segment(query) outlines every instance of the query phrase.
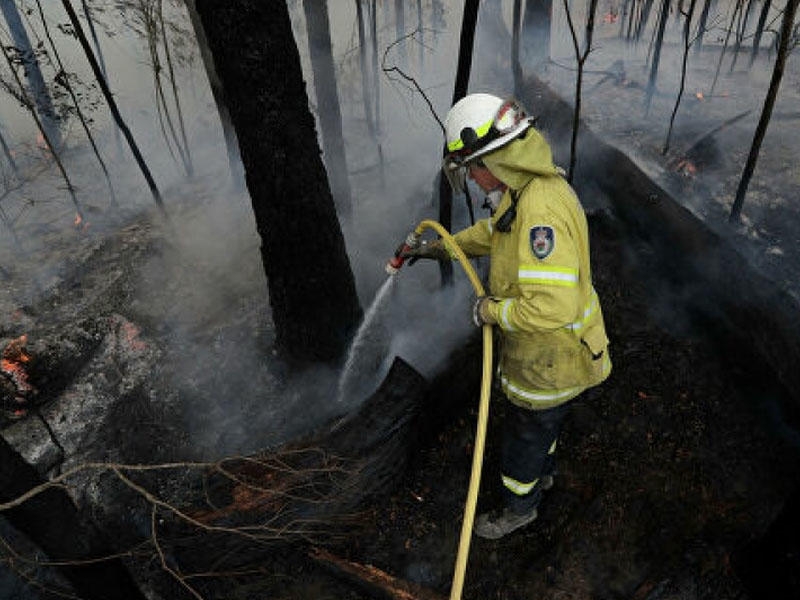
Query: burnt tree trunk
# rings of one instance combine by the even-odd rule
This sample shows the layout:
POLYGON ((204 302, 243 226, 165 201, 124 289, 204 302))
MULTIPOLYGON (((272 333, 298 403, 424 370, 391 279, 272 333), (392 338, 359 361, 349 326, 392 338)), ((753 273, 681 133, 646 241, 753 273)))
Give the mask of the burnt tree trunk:
POLYGON ((738 186, 730 217, 730 222, 739 222, 745 195, 755 168, 760 148, 766 133, 780 86, 787 58, 791 50, 791 45, 794 22, 800 0, 788 0, 785 7, 782 21, 778 51, 769 88, 766 97, 743 174, 738 186))
POLYGON ((698 31, 695 49, 695 54, 701 50, 703 43, 703 38, 707 28, 707 24, 711 6, 713 0, 704 0, 704 4, 698 24, 698 31))
POLYGON ((753 44, 749 62, 749 66, 752 66, 757 56, 759 49, 766 21, 771 5, 771 0, 764 0, 764 4, 761 11, 754 35, 753 44))
MULTIPOLYGON (((459 53, 456 76, 451 106, 465 96, 467 92, 471 68, 476 26, 480 0, 467 0, 464 9, 460 37, 459 53)), ((445 177, 439 176, 439 222, 449 231, 452 226, 452 191, 445 177)), ((452 280, 453 268, 451 262, 440 262, 440 270, 442 282, 446 284, 452 280)), ((442 152, 447 153, 446 145, 442 152)))
POLYGON ((523 60, 530 69, 538 64, 550 60, 550 34, 552 19, 552 0, 526 0, 522 28, 523 60))
POLYGON ((664 33, 668 17, 670 0, 662 0, 661 13, 655 44, 654 53, 646 91, 645 106, 645 114, 648 113, 656 87, 656 83, 659 67, 662 44, 663 44, 664 33))
POLYGON ((520 39, 521 17, 521 6, 522 0, 514 0, 512 15, 512 39, 511 58, 514 86, 514 96, 518 97, 521 89, 522 73, 520 58, 520 39))
POLYGON ((313 71, 314 87, 317 103, 317 116, 322 135, 324 162, 327 168, 328 177, 336 206, 341 215, 349 215, 351 210, 351 195, 342 127, 342 123, 332 50, 329 23, 327 1, 315 0, 303 0, 303 5, 308 35, 309 53, 313 71))
POLYGON ((333 362, 340 359, 362 314, 342 235, 319 151, 313 117, 309 111, 298 52, 293 36, 287 7, 284 2, 266 3, 255 0, 197 0, 196 5, 216 68, 230 102, 229 107, 237 134, 258 231, 262 240, 261 255, 269 285, 277 349, 288 359, 298 363, 317 361, 333 362))
MULTIPOLYGON (((51 488, 2 513, 15 528, 23 533, 46 553, 51 560, 68 562, 83 561, 109 556, 114 553, 96 528, 81 515, 69 496, 63 489, 51 488)), ((105 600, 112 598, 123 600, 144 600, 145 596, 141 593, 119 558, 89 563, 57 566, 58 570, 84 600, 105 600)), ((0 436, 0 503, 11 502, 45 481, 34 469, 0 436)))
POLYGON ((0 0, 0 9, 8 27, 8 31, 18 52, 18 57, 24 67, 25 76, 29 83, 36 110, 47 138, 52 142, 54 151, 61 148, 61 134, 57 123, 58 118, 54 109, 51 97, 41 72, 39 64, 14 0, 0 0))
POLYGON ((675 120, 685 89, 689 51, 692 42, 690 37, 691 31, 691 24, 695 9, 696 4, 696 0, 690 0, 690 6, 688 10, 684 15, 685 19, 683 34, 684 47, 682 56, 680 82, 678 94, 671 114, 664 146, 662 150, 662 154, 666 155, 669 150, 671 137, 675 120))
POLYGON ((215 70, 211 54, 199 16, 196 11, 195 0, 185 0, 187 9, 203 63, 211 92, 219 117, 226 148, 232 180, 235 186, 240 186, 244 178, 236 134, 231 119, 223 86, 215 70))

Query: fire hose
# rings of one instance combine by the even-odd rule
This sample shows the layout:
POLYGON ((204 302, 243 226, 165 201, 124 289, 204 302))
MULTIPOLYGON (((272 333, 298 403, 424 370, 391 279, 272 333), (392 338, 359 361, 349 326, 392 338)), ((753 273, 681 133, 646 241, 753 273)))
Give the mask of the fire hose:
MULTIPOLYGON (((492 326, 485 323, 482 327, 483 343, 483 358, 481 388, 476 432, 470 480, 464 514, 450 595, 450 600, 461 600, 480 483, 488 417, 492 374, 492 326)), ((400 255, 419 244, 420 235, 427 229, 433 229, 440 235, 448 251, 457 258, 471 283, 477 296, 484 296, 485 292, 482 284, 469 260, 446 229, 434 220, 423 220, 395 253, 394 257, 387 266, 388 271, 390 267, 396 272, 402 265, 405 259, 400 255)))

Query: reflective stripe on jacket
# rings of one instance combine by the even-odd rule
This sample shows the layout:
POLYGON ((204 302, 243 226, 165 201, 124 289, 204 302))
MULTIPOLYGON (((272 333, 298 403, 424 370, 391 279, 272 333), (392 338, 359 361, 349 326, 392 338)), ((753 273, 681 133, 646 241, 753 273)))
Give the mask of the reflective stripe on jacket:
POLYGON ((489 254, 491 258, 489 288, 495 301, 489 309, 504 334, 500 358, 500 379, 504 392, 513 402, 535 409, 549 408, 565 402, 604 380, 612 369, 599 298, 592 285, 587 220, 575 193, 553 164, 549 147, 541 135, 532 127, 524 136, 484 157, 484 162, 491 172, 511 189, 518 190, 517 215, 508 234, 497 231, 494 223, 511 206, 511 195, 507 190, 494 215, 456 234, 455 240, 464 252, 472 256, 489 254))

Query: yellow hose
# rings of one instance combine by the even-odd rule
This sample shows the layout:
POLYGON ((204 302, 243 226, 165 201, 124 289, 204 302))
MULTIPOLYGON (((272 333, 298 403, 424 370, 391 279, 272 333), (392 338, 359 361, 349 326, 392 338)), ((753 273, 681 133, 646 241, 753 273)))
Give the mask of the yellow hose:
MULTIPOLYGON (((471 539, 481 475, 489 408, 492 372, 492 325, 484 325, 482 329, 483 337, 483 363, 480 399, 471 474, 453 580, 449 600, 461 600, 471 539)), ((467 257, 444 227, 436 221, 424 220, 418 226, 415 231, 420 234, 427 229, 433 229, 440 235, 451 253, 458 258, 478 297, 485 296, 485 290, 467 257)))

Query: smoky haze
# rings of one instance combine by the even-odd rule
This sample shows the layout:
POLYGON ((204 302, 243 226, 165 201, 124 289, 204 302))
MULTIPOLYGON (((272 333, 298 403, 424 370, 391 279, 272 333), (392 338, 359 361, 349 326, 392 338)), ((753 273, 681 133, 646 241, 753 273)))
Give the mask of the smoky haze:
MULTIPOLYGON (((98 18, 112 89, 164 195, 174 228, 146 227, 154 235, 151 252, 125 272, 135 286, 130 312, 167 351, 162 371, 163 385, 175 391, 190 451, 205 456, 248 451, 276 443, 357 405, 378 385, 395 355, 401 357, 429 378, 435 374, 448 354, 474 331, 468 314, 473 292, 457 264, 454 286, 442 289, 437 265, 427 260, 402 269, 368 327, 361 357, 356 357, 353 392, 339 399, 340 372, 325 369, 290 380, 270 352, 273 339, 267 291, 249 197, 231 177, 220 123, 184 7, 166 2, 183 58, 176 69, 196 176, 189 180, 165 144, 153 100, 152 72, 146 45, 131 14, 115 12, 109 0, 98 18)), ((362 306, 367 312, 386 279, 384 265, 396 247, 422 219, 438 219, 436 192, 443 137, 439 126, 419 93, 396 73, 380 73, 380 130, 376 141, 368 132, 362 96, 355 8, 349 3, 337 3, 330 11, 330 24, 353 205, 352 215, 341 223, 362 306)), ((80 272, 80 262, 100 250, 102 238, 153 209, 149 192, 126 147, 119 148, 104 106, 95 110, 95 127, 122 209, 120 216, 108 210, 108 192, 74 118, 68 128, 65 162, 88 213, 89 230, 73 227, 74 212, 53 169, 43 172, 17 196, 3 200, 2 206, 21 215, 16 230, 22 242, 3 236, 0 258, 15 273, 31 273, 0 291, 4 308, 30 304, 80 272)), ((423 3, 423 29, 385 54, 385 67, 397 67, 416 79, 442 120, 450 104, 454 80, 461 20, 461 9, 438 3, 423 3)), ((511 2, 484 2, 479 15, 470 90, 511 96, 510 34, 511 2)), ((645 41, 638 48, 616 42, 620 22, 602 22, 617 3, 600 2, 595 47, 588 62, 583 113, 588 122, 607 119, 599 82, 621 56, 630 79, 641 79, 645 41)), ((678 78, 677 27, 669 35, 651 116, 620 121, 618 139, 634 148, 644 133, 661 136, 678 78)), ((553 61, 536 71, 570 100, 574 89, 574 55, 561 6, 554 6, 553 61)), ((8 100, 0 104, 9 142, 29 155, 31 166, 39 160, 27 114, 8 100)), ((325 109, 316 104, 302 6, 298 0, 288 2, 313 113, 325 109)), ((378 61, 396 37, 393 7, 386 2, 378 14, 378 61)), ((61 34, 56 41, 84 84, 91 79, 72 38, 61 34)), ((676 146, 702 131, 705 125, 679 113, 676 146)), ((752 72, 753 89, 737 97, 737 104, 754 103, 766 75, 752 72)), ((453 230, 470 223, 463 197, 454 198, 453 230)), ((689 104, 704 72, 691 70, 685 102, 689 104)), ((479 191, 473 188, 476 218, 485 218, 479 191)), ((704 65, 713 64, 714 53, 704 52, 704 65)), ((405 19, 408 34, 416 27, 415 19, 405 19)), ((57 7, 48 5, 48 14, 58 21, 57 7)), ((376 70, 369 51, 368 71, 376 70)))

